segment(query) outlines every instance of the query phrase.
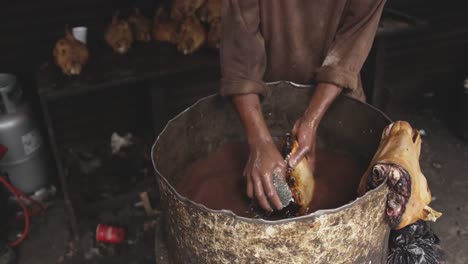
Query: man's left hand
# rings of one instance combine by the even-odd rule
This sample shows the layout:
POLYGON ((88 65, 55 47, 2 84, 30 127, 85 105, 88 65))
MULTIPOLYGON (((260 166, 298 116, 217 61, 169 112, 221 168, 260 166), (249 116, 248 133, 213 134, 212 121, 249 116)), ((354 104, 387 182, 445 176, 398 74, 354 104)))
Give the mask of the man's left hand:
POLYGON ((304 158, 306 157, 310 165, 311 171, 314 171, 315 165, 315 151, 316 135, 317 127, 314 123, 312 118, 307 112, 298 120, 296 122, 293 128, 292 133, 293 138, 297 139, 299 146, 298 150, 291 156, 289 161, 289 165, 293 168, 304 158))
POLYGON ((316 135, 319 124, 322 118, 336 97, 340 94, 343 89, 336 85, 329 83, 318 83, 313 95, 307 108, 303 115, 295 124, 292 131, 292 135, 297 139, 299 146, 298 150, 289 158, 289 166, 293 168, 304 158, 307 157, 311 170, 313 171, 315 167, 315 157, 316 135))

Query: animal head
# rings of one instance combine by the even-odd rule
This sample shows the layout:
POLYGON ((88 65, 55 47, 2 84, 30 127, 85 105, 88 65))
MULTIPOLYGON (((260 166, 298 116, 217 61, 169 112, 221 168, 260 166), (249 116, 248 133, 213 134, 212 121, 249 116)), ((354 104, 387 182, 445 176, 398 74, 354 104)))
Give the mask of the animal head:
POLYGON ((128 20, 130 25, 133 32, 134 37, 137 41, 144 42, 149 42, 151 39, 151 20, 141 14, 138 8, 135 8, 134 11, 128 20))
POLYGON ((166 42, 173 44, 177 44, 179 41, 179 36, 180 24, 178 21, 171 19, 168 13, 162 5, 157 10, 154 19, 152 34, 155 41, 166 42))
POLYGON ((89 57, 89 52, 86 46, 82 43, 74 38, 70 31, 66 28, 66 35, 62 38, 57 41, 54 48, 53 53, 54 58, 56 63, 61 69, 64 74, 69 75, 79 75, 87 62, 89 57))
POLYGON ((133 42, 133 36, 129 24, 126 20, 118 18, 120 13, 116 12, 113 17, 111 22, 106 31, 105 35, 105 39, 107 43, 116 53, 123 54, 127 53, 131 47, 133 42))
POLYGON ((186 55, 191 54, 197 50, 202 47, 202 46, 206 41, 206 33, 202 25, 196 16, 192 16, 184 20, 185 21, 181 24, 180 31, 180 40, 178 44, 177 49, 181 52, 186 55))
POLYGON ((380 144, 375 154, 368 170, 362 179, 360 184, 359 191, 360 195, 364 194, 366 190, 375 188, 387 178, 387 184, 389 188, 389 194, 387 197, 387 208, 386 213, 391 228, 400 229, 419 220, 429 220, 434 221, 442 215, 428 206, 431 201, 431 193, 426 179, 421 170, 419 160, 421 148, 421 137, 418 131, 410 126, 410 124, 404 121, 397 121, 386 127, 383 131, 380 144))

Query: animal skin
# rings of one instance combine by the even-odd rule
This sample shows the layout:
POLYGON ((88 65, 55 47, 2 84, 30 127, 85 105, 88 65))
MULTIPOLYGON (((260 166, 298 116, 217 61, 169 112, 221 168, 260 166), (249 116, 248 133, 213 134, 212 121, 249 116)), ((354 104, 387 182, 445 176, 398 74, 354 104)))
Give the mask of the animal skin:
POLYGON ((180 27, 180 38, 177 47, 178 51, 179 51, 186 55, 191 54, 201 48, 206 41, 206 33, 202 25, 196 16, 192 16, 184 20, 180 27))
POLYGON ((105 33, 105 40, 108 45, 113 49, 113 51, 119 54, 124 54, 128 52, 132 45, 133 41, 133 36, 129 24, 126 20, 118 18, 118 12, 113 17, 111 22, 108 27, 105 33))
POLYGON ((88 61, 89 57, 89 52, 87 47, 82 43, 74 38, 74 37, 67 28, 65 32, 65 37, 58 40, 55 45, 53 52, 54 59, 57 66, 61 68, 62 72, 67 75, 79 75, 84 67, 88 61))
POLYGON ((163 7, 157 9, 154 19, 152 35, 155 41, 166 42, 173 44, 177 44, 179 39, 179 30, 180 24, 176 21, 170 18, 170 17, 163 7))
POLYGON ((188 17, 195 15, 195 12, 204 4, 205 0, 174 0, 172 4, 171 13, 171 18, 177 21, 181 21, 188 17))
POLYGON ((135 40, 141 42, 147 42, 151 41, 151 35, 152 23, 150 19, 141 14, 138 8, 135 8, 133 14, 129 17, 128 21, 131 27, 135 40))
POLYGON ((210 23, 215 20, 217 20, 221 18, 221 0, 206 0, 206 1, 200 8, 197 12, 197 16, 199 17, 202 22, 210 23))
POLYGON ((397 121, 386 127, 383 132, 380 144, 368 169, 361 180, 358 191, 359 195, 363 195, 367 191, 377 187, 386 180, 389 188, 389 193, 387 197, 387 205, 386 214, 391 228, 396 229, 400 229, 414 223, 419 220, 429 220, 434 221, 442 215, 428 206, 431 201, 431 193, 426 179, 421 170, 419 162, 421 147, 421 138, 419 132, 411 127, 409 123, 402 121, 397 121))
MULTIPOLYGON (((293 168, 288 168, 286 178, 288 184, 293 196, 295 206, 299 206, 297 216, 306 214, 308 210, 309 204, 311 203, 315 189, 315 181, 314 176, 308 162, 307 158, 305 157, 293 168)), ((283 156, 284 156, 287 163, 290 156, 294 154, 300 146, 297 141, 291 138, 290 134, 287 134, 281 147, 283 156)))

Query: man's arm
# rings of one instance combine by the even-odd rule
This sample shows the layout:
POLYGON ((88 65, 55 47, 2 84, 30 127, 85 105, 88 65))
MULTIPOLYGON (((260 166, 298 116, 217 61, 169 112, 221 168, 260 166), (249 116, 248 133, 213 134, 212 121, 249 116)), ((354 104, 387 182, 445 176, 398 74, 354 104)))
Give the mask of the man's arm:
POLYGON ((220 48, 222 77, 220 95, 231 97, 244 128, 250 152, 248 161, 243 173, 247 180, 247 195, 252 198, 256 198, 261 206, 266 210, 271 211, 273 206, 277 209, 282 209, 282 204, 272 184, 272 173, 276 172, 281 175, 285 175, 286 165, 281 155, 275 145, 266 125, 261 109, 260 96, 268 95, 268 89, 263 80, 266 64, 266 57, 263 38, 260 32, 260 13, 258 0, 222 0, 222 22, 223 29, 220 48))
POLYGON ((325 82, 326 83, 331 83, 343 88, 353 90, 358 88, 359 74, 364 63, 371 49, 381 16, 386 0, 348 0, 345 7, 344 13, 335 37, 315 78, 317 83, 325 82))
POLYGON ((378 26, 383 9, 386 0, 348 0, 344 12, 340 26, 322 65, 319 69, 315 79, 318 84, 307 108, 302 118, 297 121, 293 129, 293 134, 297 137, 299 144, 299 150, 290 158, 289 165, 294 166, 307 155, 312 167, 314 166, 316 133, 319 123, 331 104, 340 93, 344 90, 353 90, 358 88, 359 74, 364 62, 370 51, 378 26))
POLYGON ((271 136, 262 114, 260 103, 258 95, 251 94, 239 95, 233 96, 233 102, 236 108, 244 128, 249 149, 249 159, 243 173, 247 180, 247 195, 251 198, 256 198, 261 206, 267 211, 271 211, 273 206, 277 209, 282 209, 282 204, 273 185, 272 177, 272 173, 276 172, 280 175, 285 175, 286 169, 286 165, 271 136))
POLYGON ((343 89, 333 84, 327 83, 319 83, 316 88, 302 117, 294 125, 292 133, 297 139, 299 144, 299 149, 289 158, 289 165, 294 168, 304 157, 308 157, 309 165, 313 171, 315 167, 315 153, 316 133, 319 125, 324 115, 330 106, 343 89))
POLYGON ((229 96, 245 94, 256 94, 262 96, 267 95, 268 89, 263 80, 266 67, 266 55, 263 37, 260 32, 260 13, 258 0, 222 0, 222 34, 220 46, 221 68, 222 77, 220 94, 224 96, 229 96))

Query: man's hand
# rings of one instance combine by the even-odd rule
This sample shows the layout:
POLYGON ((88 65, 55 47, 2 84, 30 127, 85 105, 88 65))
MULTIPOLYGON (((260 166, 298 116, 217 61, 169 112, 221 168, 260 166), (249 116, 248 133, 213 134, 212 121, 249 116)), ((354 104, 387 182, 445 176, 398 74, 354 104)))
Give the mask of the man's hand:
POLYGON ((286 164, 283 159, 277 148, 272 140, 258 140, 257 142, 250 145, 250 153, 248 161, 243 174, 247 179, 247 195, 251 198, 256 198, 261 206, 263 208, 268 211, 272 211, 272 207, 281 210, 283 206, 278 196, 275 188, 273 184, 273 173, 284 176, 286 172, 286 164))
POLYGON ((247 195, 251 198, 256 198, 263 209, 271 211, 273 207, 279 210, 282 209, 282 204, 273 185, 272 177, 273 173, 279 173, 284 179, 285 175, 286 165, 281 155, 275 145, 269 132, 262 114, 258 95, 254 94, 247 94, 243 95, 236 95, 232 97, 233 101, 245 130, 246 138, 249 145, 250 153, 248 161, 244 171, 244 175, 247 179, 247 195))
POLYGON ((293 168, 304 158, 306 157, 309 163, 312 172, 315 168, 315 149, 317 125, 316 126, 309 115, 303 115, 300 119, 296 121, 292 131, 292 136, 297 139, 299 146, 298 150, 290 157, 289 161, 289 165, 293 168))
POLYGON ((303 115, 295 124, 293 128, 292 135, 298 140, 299 148, 289 159, 289 166, 294 167, 306 156, 313 171, 315 167, 315 157, 316 135, 319 124, 322 118, 334 100, 341 93, 342 88, 333 84, 325 83, 319 83, 316 88, 307 108, 303 115))

